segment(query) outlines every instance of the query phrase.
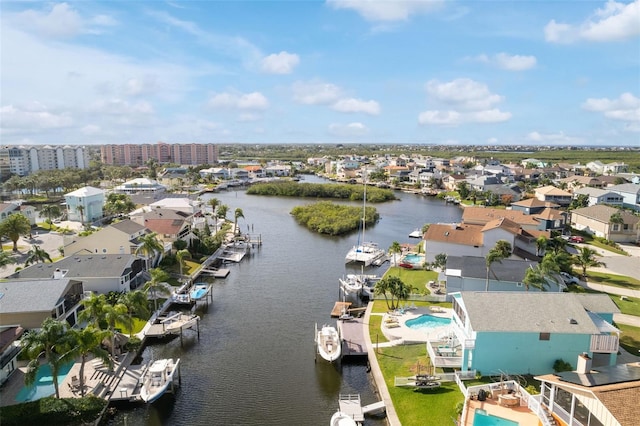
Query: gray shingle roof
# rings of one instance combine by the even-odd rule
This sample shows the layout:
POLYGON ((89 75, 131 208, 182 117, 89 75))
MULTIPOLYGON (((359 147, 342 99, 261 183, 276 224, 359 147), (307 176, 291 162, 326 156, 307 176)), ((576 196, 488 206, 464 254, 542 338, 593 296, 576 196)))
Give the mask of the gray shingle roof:
POLYGON ((42 280, 11 280, 0 283, 0 293, 2 293, 0 300, 0 314, 18 313, 25 312, 42 312, 52 310, 61 300, 65 293, 65 291, 72 280, 67 278, 55 280, 54 279, 42 280))
POLYGON ((116 229, 129 235, 131 235, 141 231, 145 227, 129 219, 124 220, 110 225, 110 226, 116 229))
MULTIPOLYGON (((491 281, 497 279, 501 281, 516 282, 521 282, 524 277, 527 268, 535 266, 537 262, 512 259, 505 259, 500 262, 494 262, 491 267, 493 272, 490 276, 491 281)), ((486 262, 484 257, 470 256, 448 256, 446 266, 447 269, 456 269, 461 270, 461 277, 486 279, 486 262)))
POLYGON ((64 278, 118 277, 129 267, 135 258, 133 255, 121 254, 96 254, 82 255, 76 254, 64 258, 54 263, 39 263, 28 267, 13 274, 11 277, 16 278, 35 279, 52 278, 54 271, 58 268, 63 271, 67 271, 64 278))
POLYGON ((463 292, 462 296, 473 330, 483 332, 540 332, 574 334, 600 334, 599 330, 590 317, 586 310, 587 306, 605 308, 595 312, 620 312, 608 296, 600 294, 592 294, 578 295, 571 293, 515 292, 463 292), (575 320, 575 324, 569 320, 575 320))

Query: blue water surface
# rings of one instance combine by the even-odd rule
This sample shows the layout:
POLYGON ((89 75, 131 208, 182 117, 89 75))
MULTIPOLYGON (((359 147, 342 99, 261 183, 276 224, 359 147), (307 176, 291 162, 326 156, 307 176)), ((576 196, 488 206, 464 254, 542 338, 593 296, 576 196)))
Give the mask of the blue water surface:
MULTIPOLYGON (((45 364, 38 369, 36 380, 32 386, 23 386, 16 397, 16 402, 21 402, 34 401, 55 394, 55 390, 51 370, 49 365, 45 364)), ((58 376, 58 385, 61 384, 74 364, 74 362, 61 366, 58 376)))

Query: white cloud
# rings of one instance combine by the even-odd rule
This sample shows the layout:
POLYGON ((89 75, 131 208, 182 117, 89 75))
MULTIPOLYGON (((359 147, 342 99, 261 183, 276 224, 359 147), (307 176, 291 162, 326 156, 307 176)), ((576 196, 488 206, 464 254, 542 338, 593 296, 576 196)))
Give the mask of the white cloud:
POLYGON ((511 117, 511 113, 501 111, 494 106, 504 100, 502 96, 492 93, 486 85, 470 79, 463 78, 443 83, 436 80, 429 81, 426 85, 426 90, 429 97, 433 102, 447 106, 447 109, 426 110, 418 115, 418 123, 424 124, 456 125, 469 122, 482 123, 490 123, 508 121, 511 117))
POLYGON ((145 101, 130 102, 124 99, 112 98, 114 99, 100 100, 94 103, 91 109, 94 113, 118 116, 149 115, 154 114, 154 108, 149 102, 145 101))
POLYGON ((271 74, 290 74, 300 61, 298 55, 289 53, 285 51, 283 51, 277 54, 272 54, 267 56, 262 59, 262 71, 271 74))
POLYGON ((368 134, 369 130, 365 125, 359 122, 353 122, 345 125, 343 124, 333 123, 329 125, 329 133, 335 136, 345 137, 362 136, 368 134))
POLYGON ((208 101, 208 105, 213 108, 248 110, 265 110, 270 105, 267 99, 261 92, 255 92, 244 94, 225 92, 227 93, 219 93, 212 96, 208 101))
POLYGON ((316 81, 304 82, 299 81, 292 84, 293 97, 296 102, 309 105, 322 105, 334 103, 341 97, 342 91, 339 87, 333 84, 316 81))
POLYGON ((359 99, 351 98, 346 99, 339 99, 336 103, 332 105, 332 109, 340 112, 353 113, 362 112, 371 115, 380 115, 380 107, 378 102, 372 100, 368 101, 364 101, 359 99))
POLYGON ((0 107, 0 121, 2 124, 2 133, 11 133, 24 131, 28 132, 43 129, 67 128, 73 125, 73 119, 68 112, 61 113, 50 111, 43 104, 37 104, 21 106, 9 105, 0 107))
POLYGON ((350 9, 355 11, 368 21, 400 21, 407 20, 411 15, 429 13, 441 8, 444 2, 439 0, 390 0, 386 1, 374 0, 327 0, 327 4, 336 9, 350 9))
POLYGON ((498 143, 498 139, 494 137, 490 137, 492 138, 488 138, 486 142, 488 143, 486 144, 494 145, 498 143))
POLYGON ((582 139, 577 137, 573 137, 565 135, 564 132, 553 133, 549 133, 545 134, 535 131, 529 133, 526 137, 527 140, 538 143, 552 143, 575 144, 581 144, 585 141, 582 139))
POLYGON ((602 112, 605 117, 616 120, 636 122, 640 122, 640 99, 629 93, 622 93, 618 99, 599 98, 601 99, 591 98, 587 99, 582 105, 582 108, 589 111, 598 112, 602 112))
POLYGON ((262 119, 262 116, 258 114, 252 113, 242 113, 237 117, 237 121, 240 122, 251 122, 258 121, 262 119))
POLYGON ((545 39, 549 42, 560 43, 571 43, 578 40, 583 40, 601 42, 606 42, 623 40, 640 35, 640 0, 629 3, 622 3, 609 0, 602 9, 597 9, 591 16, 581 23, 577 24, 559 23, 552 19, 544 28, 545 39))
POLYGON ((67 3, 59 3, 54 5, 49 9, 45 11, 31 9, 20 13, 15 16, 15 22, 23 28, 34 31, 41 35, 48 37, 61 38, 72 37, 82 33, 89 33, 96 34, 101 32, 100 28, 102 27, 118 25, 112 17, 105 15, 98 15, 94 17, 86 19, 81 16, 76 10, 67 3))
POLYGON ((132 96, 146 95, 154 93, 160 89, 158 82, 158 76, 154 75, 148 75, 137 78, 131 78, 124 83, 123 93, 127 95, 132 96))
POLYGON ((513 71, 520 71, 527 70, 532 68, 536 65, 537 61, 535 56, 511 55, 504 53, 498 53, 495 57, 496 62, 499 67, 506 70, 513 71))

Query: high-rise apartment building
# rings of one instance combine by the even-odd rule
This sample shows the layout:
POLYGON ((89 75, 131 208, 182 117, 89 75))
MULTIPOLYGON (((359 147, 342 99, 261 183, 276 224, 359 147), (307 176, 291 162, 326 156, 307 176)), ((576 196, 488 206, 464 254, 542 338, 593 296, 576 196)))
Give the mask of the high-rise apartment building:
POLYGON ((3 159, 8 159, 8 164, 9 174, 21 176, 25 176, 40 170, 50 170, 70 168, 85 169, 89 167, 90 157, 90 150, 84 146, 68 146, 70 145, 58 146, 45 145, 43 146, 6 146, 0 148, 0 176, 4 181, 7 177, 4 169, 6 166, 3 159))
POLYGON ((117 144, 103 145, 101 148, 101 159, 103 164, 117 165, 142 166, 150 159, 154 159, 159 163, 174 163, 182 165, 190 165, 213 164, 218 163, 218 156, 217 145, 213 144, 198 144, 194 143, 186 144, 170 144, 162 142, 154 144, 117 144))

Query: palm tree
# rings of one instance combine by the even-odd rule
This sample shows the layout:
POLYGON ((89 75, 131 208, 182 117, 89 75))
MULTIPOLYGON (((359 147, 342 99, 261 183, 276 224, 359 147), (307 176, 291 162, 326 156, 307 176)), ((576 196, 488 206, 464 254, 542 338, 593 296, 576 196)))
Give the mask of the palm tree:
POLYGON ((110 338, 111 348, 111 355, 115 357, 115 351, 116 327, 118 323, 125 324, 130 330, 132 327, 132 319, 129 314, 127 306, 121 303, 117 303, 113 305, 106 303, 103 310, 104 319, 107 325, 107 331, 110 338))
POLYGON ((65 350, 69 341, 67 325, 65 322, 58 321, 52 318, 48 318, 43 321, 40 330, 31 330, 26 333, 22 340, 22 345, 30 360, 27 366, 27 370, 25 376, 25 383, 28 387, 35 382, 38 371, 41 365, 40 358, 43 355, 46 362, 51 368, 51 375, 54 386, 56 398, 59 398, 59 388, 58 377, 61 367, 73 358, 73 352, 65 350))
POLYGON ((104 320, 104 307, 107 303, 105 294, 91 293, 89 297, 85 298, 80 302, 83 306, 84 309, 80 310, 79 319, 80 322, 87 322, 94 325, 97 328, 104 329, 106 328, 106 324, 104 320))
POLYGON ((48 252, 41 248, 37 245, 32 245, 32 249, 28 251, 26 260, 25 261, 25 267, 33 263, 41 263, 39 262, 45 263, 46 261, 53 262, 48 252))
POLYGON ((83 205, 79 205, 75 207, 77 211, 80 216, 81 222, 81 224, 84 224, 84 214, 85 208, 83 205))
POLYGON ((181 249, 183 250, 179 250, 176 254, 176 259, 178 262, 180 275, 184 274, 183 273, 183 269, 185 261, 185 259, 190 257, 191 255, 188 249, 181 249))
POLYGON ((147 295, 145 291, 138 289, 139 290, 130 291, 122 294, 118 299, 118 303, 125 305, 130 316, 142 319, 147 319, 149 315, 149 304, 147 295))
POLYGON ((388 310, 397 309, 396 300, 406 300, 410 293, 410 287, 405 284, 398 276, 387 276, 377 282, 374 288, 374 293, 378 295, 384 295, 388 310), (388 295, 392 296, 389 302, 388 295))
POLYGON ((7 252, 1 251, 0 252, 0 268, 1 268, 10 264, 15 263, 15 261, 7 252))
POLYGON ((601 255, 597 251, 588 247, 584 246, 585 247, 578 247, 578 254, 573 256, 573 264, 579 266, 582 270, 582 275, 585 279, 587 275, 587 268, 598 267, 606 267, 605 263, 596 259, 596 257, 601 255))
POLYGON ((154 264, 149 265, 149 259, 154 258, 157 253, 162 253, 163 249, 163 246, 157 238, 157 233, 152 232, 139 238, 141 245, 136 248, 135 253, 137 255, 141 254, 145 257, 147 264, 147 270, 154 266, 154 264))
POLYGON ((399 242, 395 241, 393 241, 389 249, 389 252, 393 254, 393 257, 394 265, 397 265, 396 258, 396 254, 402 252, 402 248, 399 242))
POLYGON ((212 213, 211 214, 215 221, 215 233, 217 233, 217 224, 216 209, 219 204, 220 206, 220 201, 216 198, 212 198, 208 200, 208 204, 210 205, 212 209, 212 213))
POLYGON ((234 235, 240 233, 238 228, 237 223, 239 218, 244 218, 243 212, 241 208, 236 208, 234 214, 234 235))
POLYGON ((228 211, 228 206, 223 204, 217 207, 217 218, 220 219, 226 220, 226 218, 228 211))
POLYGON ((51 226, 52 222, 52 218, 56 218, 61 216, 61 210, 59 206, 54 204, 50 204, 42 207, 41 212, 43 214, 47 217, 46 221, 49 226, 51 226))
POLYGON ((163 269, 155 268, 150 270, 149 271, 152 279, 145 284, 144 289, 147 292, 151 292, 154 302, 154 311, 158 311, 157 304, 157 293, 164 294, 169 294, 169 291, 164 284, 169 278, 169 276, 163 269))
POLYGON ((29 220, 23 214, 18 213, 14 214, 11 214, 4 220, 0 224, 0 234, 10 239, 13 243, 13 252, 17 252, 18 250, 17 242, 21 236, 30 233, 31 227, 29 220))
POLYGON ((539 265, 534 266, 536 267, 531 266, 526 270, 525 275, 522 281, 525 286, 527 292, 530 287, 536 288, 540 290, 545 291, 549 284, 545 278, 544 274, 541 269, 539 265))
POLYGON ((535 241, 536 247, 536 256, 540 256, 544 253, 547 246, 548 239, 543 235, 538 237, 535 241))
POLYGON ((501 263, 502 260, 508 258, 510 255, 512 250, 511 245, 508 241, 504 240, 499 240, 494 248, 490 249, 486 256, 486 282, 485 291, 489 291, 489 276, 491 269, 492 264, 496 262, 501 263))
POLYGON ((83 398, 85 393, 84 384, 84 370, 87 357, 91 355, 102 360, 111 369, 113 364, 108 352, 101 347, 102 341, 108 337, 108 331, 98 329, 91 325, 81 330, 73 329, 68 330, 68 337, 73 347, 71 352, 76 356, 80 356, 81 360, 79 376, 81 395, 83 398))

